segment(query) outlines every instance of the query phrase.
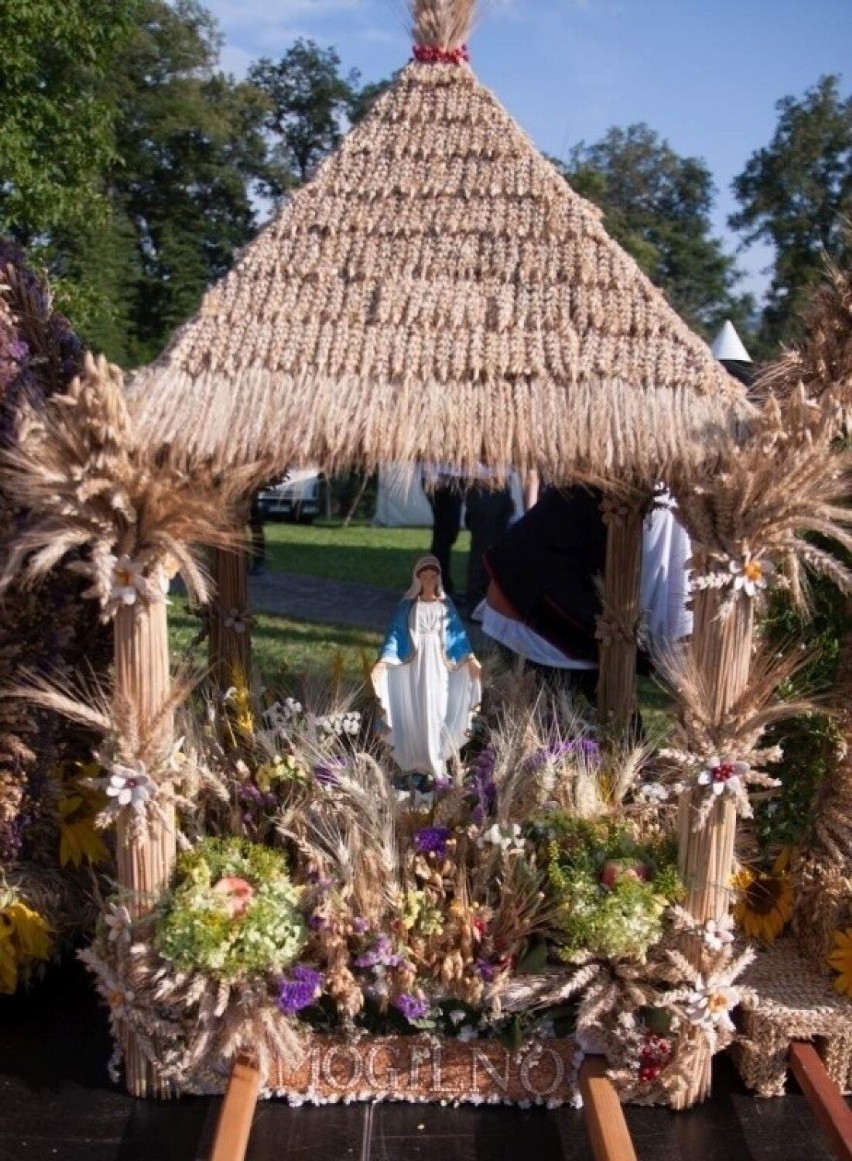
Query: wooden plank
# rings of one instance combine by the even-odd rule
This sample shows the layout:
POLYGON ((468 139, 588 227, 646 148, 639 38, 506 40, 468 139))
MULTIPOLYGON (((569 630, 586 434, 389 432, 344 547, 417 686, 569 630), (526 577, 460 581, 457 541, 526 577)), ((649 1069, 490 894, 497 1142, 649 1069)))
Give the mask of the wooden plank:
POLYGON ((596 1161, 638 1161, 618 1096, 606 1073, 607 1065, 604 1057, 590 1056, 585 1059, 580 1069, 579 1082, 583 1102, 585 1122, 596 1161))
POLYGON ((248 1058, 240 1058, 233 1065, 217 1126, 210 1161, 244 1161, 260 1087, 260 1074, 248 1058))
POLYGON ((852 1111, 837 1086, 829 1076, 822 1061, 813 1045, 807 1042, 793 1042, 789 1050, 790 1068, 839 1161, 852 1161, 852 1111))

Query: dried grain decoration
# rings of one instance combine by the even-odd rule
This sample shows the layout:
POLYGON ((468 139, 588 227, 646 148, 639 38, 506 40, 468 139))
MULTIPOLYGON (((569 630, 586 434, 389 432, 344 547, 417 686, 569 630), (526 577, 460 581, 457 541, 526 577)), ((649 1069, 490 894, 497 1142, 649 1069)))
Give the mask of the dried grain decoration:
POLYGON ((276 466, 319 461, 328 468, 444 458, 471 470, 477 462, 538 468, 550 478, 563 479, 574 473, 643 475, 653 480, 688 447, 699 449, 746 406, 742 392, 630 259, 605 233, 597 209, 576 195, 465 64, 413 62, 278 217, 245 249, 233 271, 206 294, 198 314, 177 333, 166 352, 130 384, 140 430, 155 444, 170 443, 193 457, 212 455, 225 465, 268 455, 276 466))
MULTIPOLYGON (((781 399, 786 398, 801 384, 809 398, 820 398, 829 388, 842 404, 844 417, 847 425, 852 407, 852 266, 837 264, 826 257, 824 276, 803 315, 802 321, 806 339, 764 370, 753 385, 751 394, 758 400, 771 396, 781 399)), ((852 222, 846 232, 848 241, 852 244, 852 222)))
POLYGON ((469 37, 474 21, 477 0, 410 0, 409 6, 412 23, 411 32, 415 45, 419 47, 435 47, 449 49, 461 48, 469 37))

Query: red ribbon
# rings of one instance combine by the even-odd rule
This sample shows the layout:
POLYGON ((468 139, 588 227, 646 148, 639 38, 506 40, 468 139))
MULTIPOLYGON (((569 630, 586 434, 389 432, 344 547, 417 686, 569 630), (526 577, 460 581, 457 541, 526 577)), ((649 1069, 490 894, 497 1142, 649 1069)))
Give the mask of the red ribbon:
POLYGON ((449 48, 433 45, 414 45, 413 50, 414 59, 422 63, 436 64, 436 63, 457 65, 468 62, 470 58, 468 49, 466 45, 462 45, 456 48, 449 48))

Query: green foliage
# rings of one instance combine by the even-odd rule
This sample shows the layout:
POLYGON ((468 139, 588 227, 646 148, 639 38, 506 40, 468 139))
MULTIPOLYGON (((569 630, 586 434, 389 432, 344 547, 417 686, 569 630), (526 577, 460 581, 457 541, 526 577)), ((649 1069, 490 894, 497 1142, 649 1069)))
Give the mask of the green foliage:
POLYGON ((558 926, 564 943, 560 953, 568 961, 592 956, 643 960, 648 948, 662 936, 665 906, 681 898, 682 888, 677 872, 677 852, 672 841, 637 842, 627 826, 611 819, 593 823, 564 815, 549 816, 546 824, 549 886, 561 908, 558 926))
POLYGON ((115 158, 114 123, 115 112, 105 82, 114 72, 139 0, 27 0, 4 5, 0 21, 3 60, 0 76, 0 234, 9 234, 27 245, 59 229, 72 228, 107 212, 101 175, 115 158))
POLYGON ((172 330, 194 312, 204 288, 228 271, 235 253, 255 232, 255 217, 250 198, 251 184, 265 169, 265 145, 261 135, 262 99, 251 85, 237 84, 216 70, 220 41, 212 16, 195 0, 182 0, 171 6, 163 0, 140 0, 137 19, 110 85, 110 97, 116 108, 115 141, 121 160, 106 176, 111 207, 108 237, 101 236, 94 247, 84 232, 63 239, 63 252, 70 271, 80 283, 94 286, 104 300, 119 304, 114 320, 102 317, 93 333, 110 341, 108 353, 126 365, 146 361, 161 350, 172 330), (123 349, 117 349, 118 330, 130 336, 123 349))
POLYGON ((843 223, 852 217, 852 96, 841 97, 839 76, 824 76, 798 100, 787 95, 775 105, 779 115, 775 133, 769 145, 754 152, 732 185, 741 209, 729 218, 731 227, 745 232, 745 244, 762 240, 775 246, 775 261, 767 304, 763 313, 760 338, 766 348, 774 351, 781 342, 790 342, 801 336, 798 315, 823 271, 823 252, 844 261, 843 223))
POLYGON ((279 198, 291 188, 308 180, 318 165, 340 142, 354 109, 362 109, 371 98, 372 88, 358 107, 360 73, 353 69, 345 76, 340 73, 341 61, 333 47, 322 49, 313 41, 299 38, 278 62, 263 57, 250 68, 249 79, 266 97, 265 125, 273 138, 274 173, 270 173, 266 188, 272 197, 279 198))
POLYGON ((162 904, 155 940, 158 951, 183 971, 197 970, 222 979, 282 970, 296 959, 306 940, 306 928, 298 911, 299 891, 291 884, 280 853, 238 838, 207 838, 177 858, 176 884, 162 904), (251 890, 243 912, 235 914, 221 882, 233 879, 248 884, 251 890))
MULTIPOLYGON (((784 755, 779 774, 782 784, 777 794, 755 807, 756 831, 761 849, 772 855, 780 846, 798 846, 804 839, 815 794, 831 767, 841 741, 836 724, 828 714, 815 714, 786 720, 770 730, 767 740, 769 745, 780 744, 784 755)), ((776 594, 762 627, 764 633, 780 647, 789 647, 790 641, 807 641, 809 661, 779 693, 784 698, 823 696, 835 682, 842 639, 850 630, 846 600, 826 577, 813 577, 812 582, 812 604, 810 614, 806 616, 795 609, 784 591, 776 594)))
POLYGON ((567 165, 556 164, 575 190, 602 208, 606 229, 635 259, 642 270, 662 290, 675 310, 692 326, 710 336, 727 317, 743 328, 754 306, 749 295, 735 296, 733 289, 740 276, 731 257, 724 253, 721 242, 712 236, 710 214, 715 190, 710 173, 702 159, 680 156, 646 124, 638 123, 625 129, 611 128, 602 140, 589 146, 582 142, 573 148, 567 165))

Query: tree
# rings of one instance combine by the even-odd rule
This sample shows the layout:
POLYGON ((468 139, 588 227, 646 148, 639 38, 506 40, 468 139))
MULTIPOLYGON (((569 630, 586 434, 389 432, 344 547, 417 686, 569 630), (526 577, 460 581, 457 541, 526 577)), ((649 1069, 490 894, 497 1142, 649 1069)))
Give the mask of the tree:
POLYGON ((88 224, 63 232, 55 241, 52 270, 76 288, 75 317, 89 342, 125 365, 147 360, 161 349, 172 330, 194 312, 204 288, 229 270, 235 250, 249 240, 257 228, 250 189, 266 172, 266 146, 262 135, 263 97, 251 84, 238 84, 216 70, 221 40, 214 19, 197 0, 138 0, 135 23, 108 86, 114 109, 114 147, 120 161, 104 170, 102 179, 109 210, 106 222, 95 231, 88 224))
POLYGON ((126 41, 139 0, 30 0, 18 4, 7 1, 0 9, 0 42, 4 48, 0 74, 0 232, 28 245, 59 227, 76 225, 106 211, 101 174, 114 155, 113 122, 115 114, 103 81, 113 73, 117 55, 126 41))
MULTIPOLYGON (((278 199, 291 188, 308 180, 321 160, 338 145, 355 111, 359 111, 360 75, 356 69, 342 76, 340 58, 332 47, 322 49, 313 41, 299 38, 278 62, 263 57, 251 67, 247 78, 264 93, 268 103, 264 124, 274 139, 273 158, 279 168, 268 182, 268 193, 278 199)), ((372 97, 377 86, 367 86, 372 97)))
POLYGON ((645 123, 637 123, 625 129, 611 128, 602 140, 589 146, 581 142, 572 151, 567 165, 556 163, 574 189, 603 209, 606 228, 666 296, 671 305, 692 326, 709 336, 726 317, 742 328, 753 310, 752 296, 733 293, 740 276, 733 258, 724 253, 720 240, 712 236, 710 215, 714 192, 713 180, 703 160, 680 156, 645 123))
POLYGON ((731 227, 745 232, 745 245, 761 239, 775 246, 775 262, 760 334, 765 343, 789 342, 800 336, 799 315, 810 291, 821 275, 823 251, 840 260, 844 255, 843 223, 852 217, 852 97, 840 97, 838 76, 824 76, 799 101, 788 95, 777 103, 779 118, 771 143, 753 154, 732 185, 741 209, 729 218, 731 227))

